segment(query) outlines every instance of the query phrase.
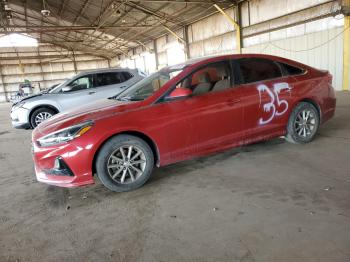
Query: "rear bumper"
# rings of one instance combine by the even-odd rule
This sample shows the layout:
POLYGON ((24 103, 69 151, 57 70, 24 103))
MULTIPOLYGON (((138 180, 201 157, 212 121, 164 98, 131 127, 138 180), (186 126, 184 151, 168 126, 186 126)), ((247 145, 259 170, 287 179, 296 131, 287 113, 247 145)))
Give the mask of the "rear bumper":
POLYGON ((323 109, 321 122, 322 124, 326 122, 332 118, 334 117, 336 108, 336 98, 328 98, 323 109))

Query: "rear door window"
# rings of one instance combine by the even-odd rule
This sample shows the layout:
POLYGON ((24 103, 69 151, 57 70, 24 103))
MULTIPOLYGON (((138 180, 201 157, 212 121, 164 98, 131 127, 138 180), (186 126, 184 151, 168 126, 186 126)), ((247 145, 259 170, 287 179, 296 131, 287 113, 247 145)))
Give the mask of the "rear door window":
POLYGON ((94 87, 98 87, 110 85, 119 84, 126 81, 123 72, 109 72, 105 73, 99 73, 95 75, 94 80, 94 87))
POLYGON ((131 73, 127 72, 121 72, 122 75, 124 79, 124 81, 126 81, 132 78, 133 76, 131 73))
POLYGON ((268 59, 256 58, 246 58, 238 60, 238 66, 240 71, 240 75, 241 83, 244 84, 252 83, 281 77, 282 75, 281 69, 279 65, 273 61, 268 59))

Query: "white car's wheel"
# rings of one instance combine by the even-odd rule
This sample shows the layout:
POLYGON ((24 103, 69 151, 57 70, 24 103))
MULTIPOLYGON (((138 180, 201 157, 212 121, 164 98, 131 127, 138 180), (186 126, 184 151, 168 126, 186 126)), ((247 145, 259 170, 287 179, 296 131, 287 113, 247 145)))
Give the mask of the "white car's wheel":
POLYGON ((53 110, 48 108, 38 108, 40 109, 36 109, 31 115, 30 119, 30 123, 32 127, 33 128, 34 128, 41 123, 47 119, 51 117, 57 113, 53 110))

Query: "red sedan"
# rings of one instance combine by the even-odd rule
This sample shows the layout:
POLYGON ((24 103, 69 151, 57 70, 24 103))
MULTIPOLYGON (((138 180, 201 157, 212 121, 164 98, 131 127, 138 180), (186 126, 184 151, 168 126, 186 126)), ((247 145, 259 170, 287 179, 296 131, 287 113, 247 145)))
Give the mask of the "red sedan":
POLYGON ((255 142, 281 136, 294 143, 306 143, 312 141, 320 125, 334 116, 336 102, 331 76, 328 72, 319 70, 297 62, 274 56, 260 55, 229 55, 193 60, 180 65, 166 67, 141 81, 117 96, 55 116, 39 125, 32 133, 36 177, 41 182, 64 187, 75 187, 94 183, 93 174, 96 174, 106 187, 117 192, 132 190, 141 186, 149 179, 153 168, 255 142))

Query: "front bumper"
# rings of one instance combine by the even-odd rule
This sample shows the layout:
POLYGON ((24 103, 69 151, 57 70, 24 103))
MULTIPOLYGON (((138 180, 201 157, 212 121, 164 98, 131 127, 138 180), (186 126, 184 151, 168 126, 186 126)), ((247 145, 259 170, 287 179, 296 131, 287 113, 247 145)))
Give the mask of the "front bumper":
POLYGON ((93 184, 94 180, 92 176, 91 167, 92 160, 90 160, 90 150, 73 144, 65 144, 54 147, 38 147, 33 141, 33 157, 37 181, 56 186, 65 187, 75 187, 93 184), (57 168, 57 159, 60 159, 64 164, 64 168, 57 168))
POLYGON ((12 123, 12 125, 14 128, 23 129, 27 129, 31 128, 31 126, 29 122, 29 115, 30 111, 29 110, 25 108, 20 107, 18 108, 12 109, 10 114, 12 123))

